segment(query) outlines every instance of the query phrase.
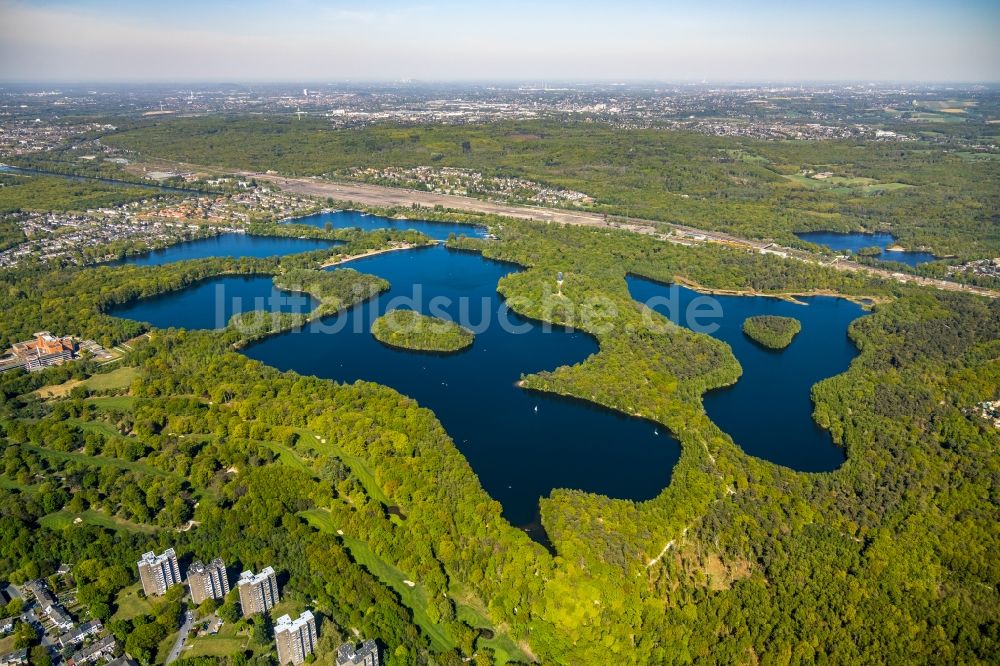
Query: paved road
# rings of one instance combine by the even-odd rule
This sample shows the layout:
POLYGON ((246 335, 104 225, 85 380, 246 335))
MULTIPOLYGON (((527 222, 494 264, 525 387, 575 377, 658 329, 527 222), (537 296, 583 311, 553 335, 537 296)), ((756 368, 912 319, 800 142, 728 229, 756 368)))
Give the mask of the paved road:
POLYGON ((165 661, 166 665, 178 659, 182 650, 193 622, 193 615, 192 611, 186 611, 184 617, 184 621, 181 627, 179 635, 174 645, 171 649, 165 661))
POLYGON ((381 207, 420 205, 426 207, 440 206, 452 209, 495 214, 517 218, 585 226, 623 229, 656 237, 665 241, 685 242, 705 240, 742 246, 761 252, 770 252, 808 263, 827 266, 841 271, 860 272, 887 279, 933 287, 944 290, 969 292, 992 298, 1000 297, 997 292, 946 280, 928 278, 896 272, 887 269, 864 266, 853 262, 833 261, 822 256, 757 240, 746 239, 728 234, 675 224, 638 219, 630 219, 626 222, 609 221, 603 214, 547 208, 512 205, 487 201, 461 196, 358 183, 341 183, 315 178, 295 178, 265 173, 241 172, 244 176, 274 183, 285 190, 297 193, 381 207), (675 235, 662 234, 663 227, 671 229, 675 235))

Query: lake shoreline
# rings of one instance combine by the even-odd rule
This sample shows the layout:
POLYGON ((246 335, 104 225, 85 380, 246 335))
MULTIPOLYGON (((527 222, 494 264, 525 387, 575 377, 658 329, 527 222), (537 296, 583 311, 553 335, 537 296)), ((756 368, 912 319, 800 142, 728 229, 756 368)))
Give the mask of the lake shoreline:
POLYGON ((634 277, 639 277, 666 286, 678 285, 703 294, 726 296, 764 297, 777 299, 801 305, 808 305, 799 299, 817 296, 827 296, 839 298, 867 307, 882 302, 889 302, 886 297, 848 295, 829 289, 819 289, 804 291, 782 292, 769 293, 752 290, 738 290, 710 288, 677 275, 672 282, 667 282, 635 273, 634 277))
MULTIPOLYGON (((414 249, 428 246, 411 243, 404 243, 397 246, 388 247, 374 250, 370 250, 360 254, 352 255, 336 260, 331 259, 319 264, 322 269, 344 264, 357 260, 387 253, 414 249)), ((438 241, 431 244, 436 244, 438 241)))

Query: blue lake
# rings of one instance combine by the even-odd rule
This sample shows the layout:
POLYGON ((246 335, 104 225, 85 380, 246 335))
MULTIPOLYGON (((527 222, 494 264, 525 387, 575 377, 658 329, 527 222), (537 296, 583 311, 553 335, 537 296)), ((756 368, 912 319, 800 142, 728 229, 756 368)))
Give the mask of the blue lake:
POLYGON ((710 418, 748 453, 800 471, 832 471, 844 461, 843 449, 834 445, 830 434, 817 425, 812 417, 811 387, 819 381, 845 371, 858 351, 847 335, 849 323, 865 313, 862 307, 850 301, 832 297, 802 297, 803 305, 775 298, 705 295, 674 285, 667 286, 633 276, 628 281, 630 292, 636 300, 653 305, 651 299, 674 295, 676 306, 656 305, 652 308, 685 327, 691 323, 684 314, 692 303, 713 300, 720 305, 722 316, 717 319, 703 318, 701 323, 716 323, 718 327, 711 335, 729 344, 744 373, 734 385, 708 392, 703 398, 704 407, 710 418), (776 351, 765 348, 749 339, 741 330, 745 318, 758 315, 774 315, 797 318, 803 328, 786 349, 776 351))
POLYGON ((205 280, 180 291, 167 293, 120 306, 112 309, 109 314, 148 323, 160 328, 179 327, 190 329, 216 329, 225 327, 233 314, 258 310, 269 312, 309 312, 317 305, 307 294, 284 291, 274 287, 271 276, 231 276, 205 280))
POLYGON ((587 334, 552 327, 550 331, 507 310, 495 289, 499 279, 517 268, 439 246, 415 251, 386 254, 352 262, 349 267, 390 280, 391 291, 340 316, 316 322, 304 332, 293 332, 269 338, 246 349, 244 353, 275 367, 347 382, 363 379, 391 386, 433 410, 479 477, 486 490, 503 505, 505 516, 513 523, 537 534, 538 500, 555 488, 573 488, 642 501, 656 496, 667 485, 680 452, 679 443, 652 423, 623 416, 587 403, 524 390, 514 386, 522 374, 577 363, 599 350, 595 340, 587 334), (452 355, 430 355, 389 348, 376 341, 369 332, 371 322, 385 311, 398 307, 414 309, 467 323, 477 334, 472 347, 452 355), (508 332, 500 319, 519 329, 517 333, 508 332))
MULTIPOLYGON (((390 291, 343 314, 317 320, 303 330, 270 337, 244 350, 248 355, 277 368, 347 382, 363 379, 391 386, 433 410, 492 496, 501 502, 508 520, 544 540, 538 525, 538 500, 556 488, 575 488, 635 500, 651 499, 667 486, 680 453, 679 443, 661 427, 583 402, 524 390, 514 386, 522 374, 577 363, 599 350, 595 340, 587 334, 552 327, 550 331, 507 310, 496 291, 497 281, 517 267, 484 259, 479 255, 437 247, 385 254, 350 262, 350 268, 384 277, 393 284, 390 291), (472 347, 449 356, 424 354, 389 348, 376 341, 369 332, 371 322, 386 311, 398 307, 434 312, 467 323, 478 333, 472 347), (510 333, 499 318, 520 330, 510 333)), ((202 325, 215 321, 214 284, 214 279, 195 287, 116 310, 114 314, 166 326, 191 320, 202 325)), ((247 284, 246 298, 270 294, 270 281, 247 284)))
MULTIPOLYGON (((162 249, 109 262, 105 265, 161 265, 178 261, 216 257, 238 258, 243 257, 261 258, 293 254, 332 247, 342 242, 330 240, 260 236, 238 233, 226 233, 213 237, 184 242, 162 249)), ((451 234, 471 236, 483 236, 486 232, 485 228, 473 225, 413 220, 394 220, 380 216, 364 214, 356 211, 336 211, 320 213, 287 221, 323 228, 328 224, 333 228, 359 228, 364 231, 389 229, 398 230, 415 230, 435 239, 445 239, 451 234)))
POLYGON ((795 233, 797 237, 805 241, 825 246, 836 251, 845 251, 849 250, 856 253, 863 248, 876 246, 882 248, 882 253, 876 257, 884 261, 894 261, 913 266, 936 260, 934 254, 923 252, 897 251, 887 251, 886 248, 896 243, 896 238, 888 233, 846 233, 822 231, 795 233))
POLYGON ((235 258, 246 257, 261 258, 294 254, 332 247, 341 242, 328 240, 258 236, 240 233, 227 233, 212 237, 184 242, 160 249, 110 262, 106 265, 160 265, 178 261, 216 257, 226 257, 235 258))
POLYGON ((329 223, 330 228, 358 228, 364 231, 390 229, 399 231, 414 230, 422 233, 433 239, 446 239, 450 234, 470 236, 482 236, 486 233, 485 228, 475 225, 415 220, 398 220, 351 210, 324 212, 304 217, 287 219, 288 223, 304 224, 321 228, 325 228, 329 223))
MULTIPOLYGON (((304 329, 267 338, 243 350, 249 356, 277 368, 347 382, 363 379, 388 385, 433 410, 508 519, 544 541, 538 522, 538 500, 556 488, 571 488, 639 501, 655 497, 667 486, 680 453, 679 443, 661 427, 584 402, 520 389, 515 385, 521 375, 580 362, 599 349, 591 336, 529 321, 507 310, 496 291, 498 280, 518 268, 440 246, 385 254, 350 262, 349 267, 390 280, 391 291, 344 313, 314 321, 304 329), (368 331, 375 318, 394 308, 413 309, 459 321, 477 333, 473 346, 455 355, 431 355, 390 348, 378 343, 368 331)), ((863 312, 859 306, 842 299, 811 297, 806 306, 765 298, 721 297, 724 316, 715 335, 731 344, 745 374, 733 387, 710 392, 704 399, 708 414, 748 452, 797 469, 813 471, 835 469, 844 455, 812 421, 809 390, 816 381, 843 371, 857 352, 845 334, 849 323, 863 312), (750 314, 786 314, 802 320, 803 330, 790 347, 779 353, 763 350, 742 336, 741 323, 750 314)), ((221 278, 116 310, 114 314, 166 326, 214 327, 219 321, 217 283, 226 286, 225 297, 242 296, 245 311, 255 298, 269 296, 274 289, 268 278, 221 278)), ((637 300, 663 295, 667 287, 632 277, 628 285, 637 300)), ((681 288, 678 301, 685 306, 699 295, 681 288)))

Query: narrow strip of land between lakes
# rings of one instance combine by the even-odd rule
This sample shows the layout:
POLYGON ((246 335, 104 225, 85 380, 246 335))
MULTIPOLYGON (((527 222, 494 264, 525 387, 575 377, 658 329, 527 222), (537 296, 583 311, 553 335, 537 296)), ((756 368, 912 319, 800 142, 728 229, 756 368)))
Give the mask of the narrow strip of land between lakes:
POLYGON ((766 241, 752 240, 714 231, 709 231, 679 224, 632 218, 622 221, 603 214, 571 210, 506 204, 468 197, 362 183, 337 182, 313 177, 287 177, 277 173, 237 172, 246 177, 271 182, 289 192, 378 207, 409 207, 415 205, 498 215, 521 219, 599 228, 620 229, 651 236, 664 241, 688 245, 700 242, 714 242, 833 268, 837 270, 862 272, 881 278, 926 286, 948 291, 967 292, 991 298, 1000 297, 996 291, 941 279, 923 277, 824 257, 800 250, 782 246, 766 241), (672 234, 661 233, 656 226, 671 228, 672 234))
POLYGON ((326 268, 346 263, 365 258, 391 252, 413 249, 417 247, 427 247, 424 245, 419 245, 411 243, 400 243, 400 244, 378 249, 370 250, 359 254, 351 255, 336 255, 340 258, 332 258, 322 263, 320 268, 326 268))

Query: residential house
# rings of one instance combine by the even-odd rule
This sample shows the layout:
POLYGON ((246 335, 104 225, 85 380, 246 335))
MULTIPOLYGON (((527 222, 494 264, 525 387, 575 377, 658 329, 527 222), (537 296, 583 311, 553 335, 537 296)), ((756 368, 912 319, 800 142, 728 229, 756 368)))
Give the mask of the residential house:
POLYGON ((100 663, 106 660, 113 655, 117 647, 117 642, 114 636, 109 635, 75 652, 67 661, 67 666, 81 666, 92 663, 100 663))
POLYGON ((87 637, 97 635, 103 631, 103 624, 98 620, 94 620, 85 623, 76 628, 66 632, 58 638, 59 645, 64 648, 81 644, 87 637))

